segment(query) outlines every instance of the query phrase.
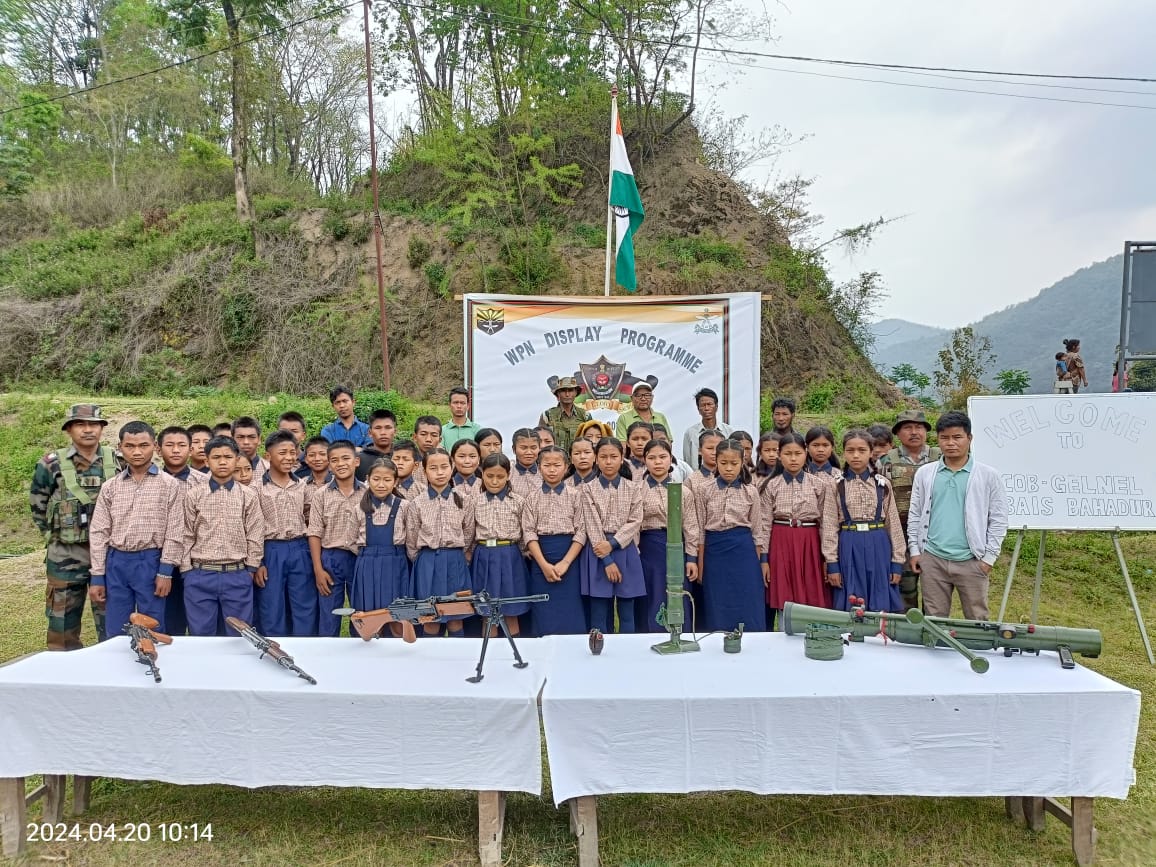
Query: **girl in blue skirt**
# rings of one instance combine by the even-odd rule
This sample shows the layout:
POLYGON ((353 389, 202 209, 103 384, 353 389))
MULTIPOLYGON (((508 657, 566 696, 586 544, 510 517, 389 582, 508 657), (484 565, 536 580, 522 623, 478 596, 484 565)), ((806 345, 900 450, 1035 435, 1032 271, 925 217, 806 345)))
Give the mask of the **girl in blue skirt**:
MULTIPOLYGON (((452 469, 448 452, 439 447, 427 453, 422 460, 428 487, 415 488, 409 499, 405 523, 407 553, 413 563, 413 595, 420 599, 471 590, 472 583, 465 552, 474 539, 474 498, 455 493, 451 486, 452 469)), ((459 637, 463 635, 463 621, 455 618, 447 623, 449 636, 459 637)), ((430 623, 423 626, 426 635, 437 635, 441 629, 441 623, 430 623)))
POLYGON ((890 482, 877 472, 871 456, 873 439, 865 429, 850 429, 843 436, 844 469, 841 475, 827 490, 821 524, 822 550, 832 591, 832 607, 841 610, 850 610, 849 597, 854 596, 865 599, 868 610, 898 612, 903 611, 899 585, 906 556, 906 546, 890 482))
MULTIPOLYGON (((405 515, 408 503, 394 493, 397 478, 395 465, 388 457, 378 458, 371 467, 367 479, 367 487, 361 501, 364 522, 359 538, 359 552, 355 564, 353 585, 350 594, 352 607, 361 611, 375 610, 390 605, 395 599, 412 595, 410 568, 405 546, 405 515)), ((393 635, 401 635, 400 624, 392 624, 393 635)))
POLYGON ((622 600, 617 609, 620 633, 635 632, 634 599, 645 596, 646 590, 637 544, 642 520, 642 488, 622 475, 624 452, 620 441, 612 437, 603 437, 595 447, 595 457, 599 474, 596 479, 581 485, 578 490, 582 498, 583 518, 587 541, 583 554, 585 566, 582 572, 582 593, 589 600, 590 626, 607 633, 612 632, 615 599, 622 600))
POLYGON ((574 564, 582 551, 586 538, 583 527, 580 495, 575 487, 566 483, 567 462, 565 453, 560 447, 544 446, 539 453, 539 471, 543 480, 538 489, 530 492, 523 506, 522 519, 522 538, 530 557, 528 592, 532 594, 546 593, 550 597, 547 602, 535 604, 530 613, 530 632, 537 637, 555 634, 584 634, 588 629, 582 598, 579 570, 574 564))
MULTIPOLYGON (((474 494, 475 535, 472 545, 471 570, 473 592, 487 591, 494 597, 526 596, 527 576, 525 561, 521 551, 523 498, 512 490, 510 479, 511 463, 504 454, 494 453, 483 459, 481 465, 482 489, 474 494)), ((501 607, 510 635, 519 635, 519 615, 524 615, 530 606, 523 602, 501 607)))
MULTIPOLYGON (((666 552, 668 523, 668 501, 667 486, 671 480, 673 453, 668 442, 661 440, 653 440, 646 445, 644 452, 646 474, 640 481, 643 493, 643 516, 640 535, 639 550, 646 587, 646 595, 635 600, 635 615, 636 627, 639 631, 662 632, 666 630, 657 623, 658 610, 667 602, 666 552)), ((684 517, 693 507, 693 492, 685 484, 682 489, 682 507, 684 517)), ((692 625, 689 599, 683 597, 684 623, 692 625)), ((690 587, 684 580, 684 590, 690 587)))
POLYGON ((693 518, 687 525, 686 552, 690 561, 697 559, 699 545, 703 551, 701 576, 696 561, 687 563, 688 574, 702 582, 704 626, 710 631, 731 630, 742 622, 746 631, 766 631, 765 589, 769 574, 765 552, 755 537, 755 530, 761 528, 761 509, 759 493, 745 465, 742 445, 726 439, 717 445, 715 478, 695 486, 693 518))

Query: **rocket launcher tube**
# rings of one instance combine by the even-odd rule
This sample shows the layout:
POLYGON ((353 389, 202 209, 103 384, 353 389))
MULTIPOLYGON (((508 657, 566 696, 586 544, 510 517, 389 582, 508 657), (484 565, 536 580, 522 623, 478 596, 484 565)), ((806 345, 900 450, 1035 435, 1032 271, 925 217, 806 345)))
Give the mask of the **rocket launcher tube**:
POLYGON ((1044 650, 1056 651, 1061 645, 1084 657, 1098 657, 1103 646, 1100 630, 1065 627, 1018 624, 1003 624, 987 621, 926 617, 923 623, 910 622, 903 614, 872 612, 846 612, 797 604, 788 602, 783 611, 783 629, 788 634, 802 634, 811 622, 841 627, 856 640, 879 634, 881 629, 886 637, 899 643, 933 646, 948 646, 924 628, 929 623, 939 627, 963 646, 972 650, 1004 649, 1006 654, 1015 651, 1037 653, 1044 650))

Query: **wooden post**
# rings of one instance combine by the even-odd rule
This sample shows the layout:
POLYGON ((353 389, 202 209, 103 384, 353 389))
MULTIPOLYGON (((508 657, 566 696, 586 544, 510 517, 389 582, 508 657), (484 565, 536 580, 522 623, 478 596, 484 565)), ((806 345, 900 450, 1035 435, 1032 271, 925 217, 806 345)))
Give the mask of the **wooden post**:
POLYGON ((1005 798, 1005 810, 1007 817, 1017 824, 1023 824, 1025 820, 1025 815, 1023 802, 1023 798, 1019 796, 1010 796, 1005 798))
POLYGON ((599 867, 600 863, 598 850, 597 803, 596 796, 581 796, 569 800, 571 829, 578 839, 579 867, 599 867))
POLYGON ((54 824, 60 822, 63 818, 67 779, 66 775, 44 775, 45 795, 42 810, 42 822, 54 824))
POLYGON ((0 778, 0 841, 2 841, 2 852, 5 857, 14 858, 24 852, 26 843, 25 830, 27 819, 27 809, 25 797, 25 779, 21 778, 0 778))
POLYGON ((91 785, 94 778, 89 776, 79 776, 74 776, 73 783, 73 804, 72 815, 77 816, 82 814, 89 809, 91 794, 91 785))
POLYGON ((1071 802, 1072 826, 1072 847, 1077 863, 1081 867, 1086 867, 1094 862, 1095 856, 1095 833, 1093 823, 1093 807, 1094 799, 1085 797, 1072 797, 1071 802))
POLYGON ((506 793, 499 791, 479 791, 478 796, 478 816, 479 856, 482 867, 502 867, 502 847, 506 793))
POLYGON ((1021 799, 1024 806, 1024 812, 1028 828, 1034 832, 1038 832, 1043 830, 1045 826, 1046 814, 1044 810, 1044 799, 1041 797, 1025 797, 1021 799))

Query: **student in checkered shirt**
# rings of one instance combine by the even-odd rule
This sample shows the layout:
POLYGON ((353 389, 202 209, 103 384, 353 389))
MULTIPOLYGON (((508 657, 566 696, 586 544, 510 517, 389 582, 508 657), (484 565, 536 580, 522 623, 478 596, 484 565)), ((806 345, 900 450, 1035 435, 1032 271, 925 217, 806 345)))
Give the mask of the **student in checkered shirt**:
POLYGON ((522 512, 522 537, 530 558, 528 592, 535 594, 546 593, 550 597, 547 602, 536 604, 530 614, 530 631, 537 637, 556 634, 584 634, 588 628, 582 596, 578 560, 586 540, 582 522, 581 495, 577 488, 566 481, 567 462, 565 453, 559 446, 543 447, 539 454, 539 469, 542 479, 541 486, 527 495, 522 512))
POLYGON ((840 477, 828 488, 822 520, 822 546, 828 580, 832 587, 832 607, 850 611, 849 599, 853 596, 865 599, 868 610, 898 612, 903 610, 899 586, 906 558, 906 544, 890 481, 880 474, 872 457, 872 437, 865 429, 850 429, 842 438, 844 468, 840 477))
POLYGON ((89 531, 92 564, 89 594, 93 602, 106 602, 106 638, 120 633, 134 611, 154 618, 165 629, 165 599, 172 590, 171 577, 181 557, 183 522, 182 499, 183 485, 153 464, 156 434, 149 424, 133 420, 119 431, 119 448, 128 466, 100 488, 89 531))
POLYGON ((824 477, 806 471, 808 456, 804 437, 794 431, 780 435, 777 462, 769 477, 761 483, 761 503, 762 527, 759 534, 769 553, 770 578, 766 593, 766 603, 769 609, 769 628, 773 628, 776 617, 788 601, 819 607, 831 607, 831 597, 822 558, 820 528, 829 484, 824 477))
POLYGON ((264 542, 264 523, 255 489, 232 480, 241 453, 232 437, 218 436, 207 442, 206 452, 210 475, 208 483, 186 486, 184 501, 184 533, 181 572, 184 579, 185 605, 190 635, 217 635, 218 623, 231 616, 252 623, 254 608, 254 575, 262 561, 264 542))
MULTIPOLYGON (((525 499, 511 487, 510 461, 504 454, 495 454, 483 459, 481 466, 482 488, 474 492, 474 510, 475 532, 469 551, 473 592, 487 591, 494 597, 526 596, 528 578, 526 563, 521 550, 522 538, 521 520, 525 499)), ((515 603, 502 608, 510 635, 519 635, 519 617, 529 610, 529 603, 515 603)))

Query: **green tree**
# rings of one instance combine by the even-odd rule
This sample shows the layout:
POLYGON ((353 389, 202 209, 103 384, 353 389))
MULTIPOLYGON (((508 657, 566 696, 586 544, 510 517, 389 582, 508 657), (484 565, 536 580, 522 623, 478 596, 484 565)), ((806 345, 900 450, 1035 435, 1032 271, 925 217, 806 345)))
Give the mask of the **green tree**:
POLYGON ((976 334, 971 326, 954 329, 948 341, 938 354, 938 365, 933 375, 936 388, 940 395, 943 407, 948 410, 964 410, 969 397, 983 392, 982 379, 995 361, 989 337, 976 334))
POLYGON ((1135 392, 1156 392, 1156 361, 1135 361, 1128 369, 1128 378, 1127 385, 1129 389, 1135 392))
POLYGON ((1030 374, 1024 369, 1005 369, 996 373, 995 379, 1001 393, 1007 395, 1023 395, 1030 386, 1030 374))
POLYGON ((931 377, 922 372, 918 372, 915 378, 912 380, 913 384, 917 390, 918 396, 923 399, 927 388, 931 387, 931 377))
POLYGON ((891 378, 900 388, 903 393, 908 396, 913 396, 916 392, 915 379, 921 374, 911 363, 903 363, 892 367, 890 374, 891 378))

